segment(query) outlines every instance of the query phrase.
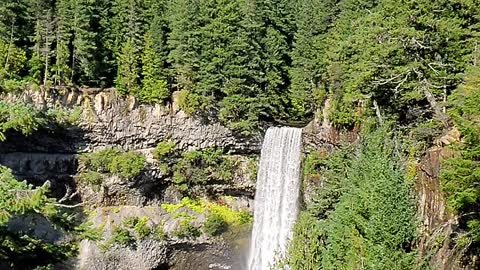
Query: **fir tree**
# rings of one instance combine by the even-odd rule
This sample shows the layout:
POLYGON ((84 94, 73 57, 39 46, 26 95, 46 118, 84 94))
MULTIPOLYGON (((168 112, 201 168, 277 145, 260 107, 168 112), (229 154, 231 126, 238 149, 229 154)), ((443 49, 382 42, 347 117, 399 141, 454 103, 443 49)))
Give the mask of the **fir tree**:
POLYGON ((162 77, 161 58, 155 49, 154 39, 152 34, 148 31, 145 36, 143 56, 142 59, 142 73, 143 77, 142 84, 142 88, 139 95, 141 100, 146 103, 160 103, 171 95, 168 90, 166 80, 162 77))
POLYGON ((93 59, 95 48, 96 50, 95 42, 97 33, 93 32, 91 28, 91 23, 94 16, 96 2, 89 0, 70 0, 72 3, 71 8, 72 12, 71 23, 71 27, 73 38, 72 43, 72 47, 71 76, 72 82, 77 76, 82 84, 93 79, 95 75, 96 65, 95 60, 93 59))
POLYGON ((119 65, 117 77, 115 81, 117 89, 121 95, 125 95, 130 94, 134 95, 138 93, 139 89, 139 82, 138 51, 135 47, 134 40, 127 40, 118 57, 117 61, 119 65))
POLYGON ((111 25, 112 28, 111 37, 113 41, 112 51, 116 55, 117 75, 115 82, 118 89, 122 94, 134 94, 138 93, 139 67, 142 48, 141 48, 143 32, 143 25, 140 16, 143 12, 143 3, 139 0, 115 0, 112 9, 114 16, 111 25))
POLYGON ((56 3, 56 62, 53 70, 55 73, 54 79, 54 83, 60 85, 65 85, 68 81, 70 73, 69 63, 70 57, 70 50, 69 50, 71 35, 71 24, 70 20, 71 12, 70 0, 58 0, 56 3))

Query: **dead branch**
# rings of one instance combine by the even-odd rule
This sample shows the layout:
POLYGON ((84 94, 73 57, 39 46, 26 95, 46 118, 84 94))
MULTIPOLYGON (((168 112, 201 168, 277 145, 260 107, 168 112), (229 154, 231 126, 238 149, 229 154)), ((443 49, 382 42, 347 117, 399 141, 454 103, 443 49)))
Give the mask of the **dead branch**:
POLYGON ((376 113, 376 115, 378 119, 380 126, 383 126, 384 123, 383 118, 381 114, 380 108, 379 107, 376 101, 377 100, 373 100, 373 105, 375 109, 376 113))
POLYGON ((73 199, 73 197, 75 197, 78 193, 78 191, 74 192, 73 193, 70 187, 71 186, 66 185, 65 184, 66 190, 66 191, 65 195, 57 202, 61 203, 67 200, 73 199))

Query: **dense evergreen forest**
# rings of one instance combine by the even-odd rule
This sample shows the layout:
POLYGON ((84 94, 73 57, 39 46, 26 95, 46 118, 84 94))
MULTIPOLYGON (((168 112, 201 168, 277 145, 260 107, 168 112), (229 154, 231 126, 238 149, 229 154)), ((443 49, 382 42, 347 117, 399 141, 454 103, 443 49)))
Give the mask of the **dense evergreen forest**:
POLYGON ((197 0, 193 1, 107 0, 96 1, 82 0, 8 0, 1 3, 0 31, 1 89, 6 92, 31 87, 61 87, 66 86, 115 87, 119 93, 134 95, 146 103, 160 103, 169 99, 173 91, 179 90, 183 108, 186 112, 217 117, 224 123, 246 134, 252 131, 260 120, 308 120, 328 95, 334 98, 332 120, 339 126, 352 127, 372 111, 372 101, 394 118, 403 121, 422 120, 430 117, 425 111, 441 114, 440 104, 461 81, 461 75, 472 61, 471 53, 475 50, 478 21, 478 3, 474 1, 406 1, 315 0, 303 1, 197 0), (420 110, 431 104, 433 111, 420 110))
MULTIPOLYGON (((480 113, 480 0, 142 0, 2 0, 0 4, 0 93, 52 87, 114 88, 122 95, 133 95, 146 104, 171 102, 173 92, 186 113, 215 119, 244 135, 250 135, 264 122, 309 121, 329 98, 330 120, 336 128, 353 130, 362 126, 366 135, 363 144, 356 151, 344 146, 327 159, 315 155, 306 157, 305 178, 323 174, 331 176, 325 187, 299 219, 288 264, 294 269, 414 269, 418 262, 413 245, 416 227, 411 185, 401 162, 405 154, 418 159, 440 134, 453 127, 460 129, 462 140, 450 147, 457 154, 446 160, 441 180, 450 211, 458 215, 461 221, 457 240, 475 254, 480 246, 480 113), (373 118, 384 128, 375 132, 367 132, 373 118)), ((54 202, 46 198, 42 189, 36 189, 36 205, 22 201, 13 203, 8 196, 9 185, 18 185, 9 171, 1 168, 0 175, 9 181, 0 183, 0 205, 6 209, 0 211, 0 228, 14 213, 36 209, 47 215, 53 211, 54 202)), ((27 107, 8 107, 0 102, 0 140, 4 139, 5 132, 12 129, 28 134, 45 120, 27 107), (20 113, 24 118, 8 117, 20 113)), ((21 244, 12 240, 11 246, 0 245, 0 259, 15 257, 21 244)))

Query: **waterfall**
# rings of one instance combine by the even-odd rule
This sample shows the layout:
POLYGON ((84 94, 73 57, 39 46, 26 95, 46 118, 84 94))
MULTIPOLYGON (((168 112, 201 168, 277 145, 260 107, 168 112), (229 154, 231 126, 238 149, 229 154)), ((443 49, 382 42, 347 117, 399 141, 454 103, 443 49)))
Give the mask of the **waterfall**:
POLYGON ((297 217, 299 205, 301 149, 301 129, 285 127, 268 129, 263 143, 256 187, 254 218, 248 270, 269 270, 276 267, 274 262, 285 255, 288 243, 292 236, 292 228, 297 217))

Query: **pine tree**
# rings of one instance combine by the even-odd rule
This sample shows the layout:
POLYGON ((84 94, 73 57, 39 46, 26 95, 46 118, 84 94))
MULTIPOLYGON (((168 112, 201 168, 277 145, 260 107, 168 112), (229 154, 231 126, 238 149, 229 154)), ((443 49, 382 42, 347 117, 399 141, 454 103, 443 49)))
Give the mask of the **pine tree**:
POLYGON ((35 83, 44 85, 45 86, 49 86, 51 82, 50 69, 51 69, 52 45, 55 39, 55 34, 54 30, 55 24, 51 1, 35 0, 31 0, 28 4, 30 19, 34 25, 33 30, 32 42, 34 44, 32 56, 30 60, 30 75, 35 83))
POLYGON ((23 71, 26 61, 26 53, 24 49, 20 47, 23 38, 25 38, 24 26, 21 24, 25 24, 25 5, 20 1, 17 0, 13 1, 3 1, 0 5, 0 90, 16 90, 18 84, 20 84, 20 76, 23 71))
POLYGON ((261 42, 263 49, 263 57, 264 82, 262 87, 268 97, 269 103, 269 114, 284 117, 284 111, 287 93, 287 89, 289 84, 288 71, 288 67, 291 63, 291 59, 289 54, 292 48, 293 40, 293 35, 295 31, 294 2, 286 0, 264 0, 259 2, 258 6, 260 10, 263 22, 264 32, 261 42))
POLYGON ((138 56, 138 51, 135 47, 135 42, 131 39, 126 41, 117 59, 118 67, 117 76, 115 82, 118 92, 123 95, 133 94, 134 95, 138 93, 139 89, 139 69, 138 65, 139 61, 138 56))
MULTIPOLYGON (((198 70, 199 54, 199 36, 198 29, 200 28, 199 7, 199 0, 174 0, 169 6, 168 15, 168 19, 171 32, 169 36, 168 43, 170 50, 168 60, 171 65, 172 73, 175 77, 175 88, 184 91, 189 92, 193 89, 195 82, 195 74, 198 70)), ((195 107, 194 103, 186 106, 189 107, 195 107)))
MULTIPOLYGON (((454 144, 451 148, 455 154, 445 160, 442 167, 441 178, 442 188, 446 196, 447 204, 451 211, 460 216, 460 224, 468 233, 465 234, 466 238, 475 243, 480 243, 480 218, 479 214, 480 198, 480 124, 478 120, 480 116, 480 72, 478 66, 478 60, 474 59, 474 64, 468 68, 463 84, 458 87, 452 94, 449 99, 450 107, 448 111, 455 125, 459 130, 462 135, 462 141, 454 144)), ((474 58, 478 57, 479 53, 474 51, 474 58)))
POLYGON ((93 59, 95 48, 96 50, 95 42, 97 34, 91 29, 91 25, 95 12, 95 5, 97 5, 96 1, 84 0, 69 0, 72 1, 71 7, 72 13, 71 22, 72 36, 73 34, 72 48, 71 75, 72 82, 78 76, 80 83, 86 83, 93 79, 95 75, 96 65, 95 60, 93 59))
POLYGON ((333 24, 334 10, 336 0, 305 0, 299 2, 296 12, 296 21, 297 31, 295 32, 294 45, 292 53, 292 64, 289 73, 291 83, 290 88, 290 98, 293 109, 292 113, 294 117, 303 118, 307 115, 313 112, 314 108, 321 105, 325 94, 322 84, 321 75, 325 69, 323 61, 325 51, 324 40, 327 34, 329 25, 333 24))
POLYGON ((156 103, 161 102, 168 98, 170 94, 167 84, 168 73, 167 66, 168 47, 167 44, 168 24, 165 12, 167 8, 165 1, 146 0, 145 3, 145 10, 144 14, 145 20, 148 26, 144 38, 142 61, 142 89, 139 95, 142 102, 149 103, 156 103))
POLYGON ((142 84, 142 89, 139 95, 140 96, 140 100, 146 103, 160 103, 171 95, 167 87, 167 83, 165 79, 162 75, 161 58, 155 49, 155 45, 153 35, 148 31, 145 36, 143 56, 142 57, 142 73, 143 77, 142 84))
POLYGON ((137 94, 139 90, 139 67, 142 48, 141 46, 142 42, 141 38, 144 30, 140 14, 143 14, 143 3, 139 0, 115 0, 112 9, 114 16, 111 25, 113 31, 111 32, 113 43, 112 50, 116 57, 117 73, 117 77, 115 81, 117 89, 121 94, 137 94))
POLYGON ((56 62, 53 70, 55 73, 54 80, 54 84, 59 85, 63 85, 67 84, 70 72, 69 64, 70 54, 70 50, 69 48, 71 36, 71 24, 70 20, 71 12, 70 0, 57 0, 56 5, 56 62))

